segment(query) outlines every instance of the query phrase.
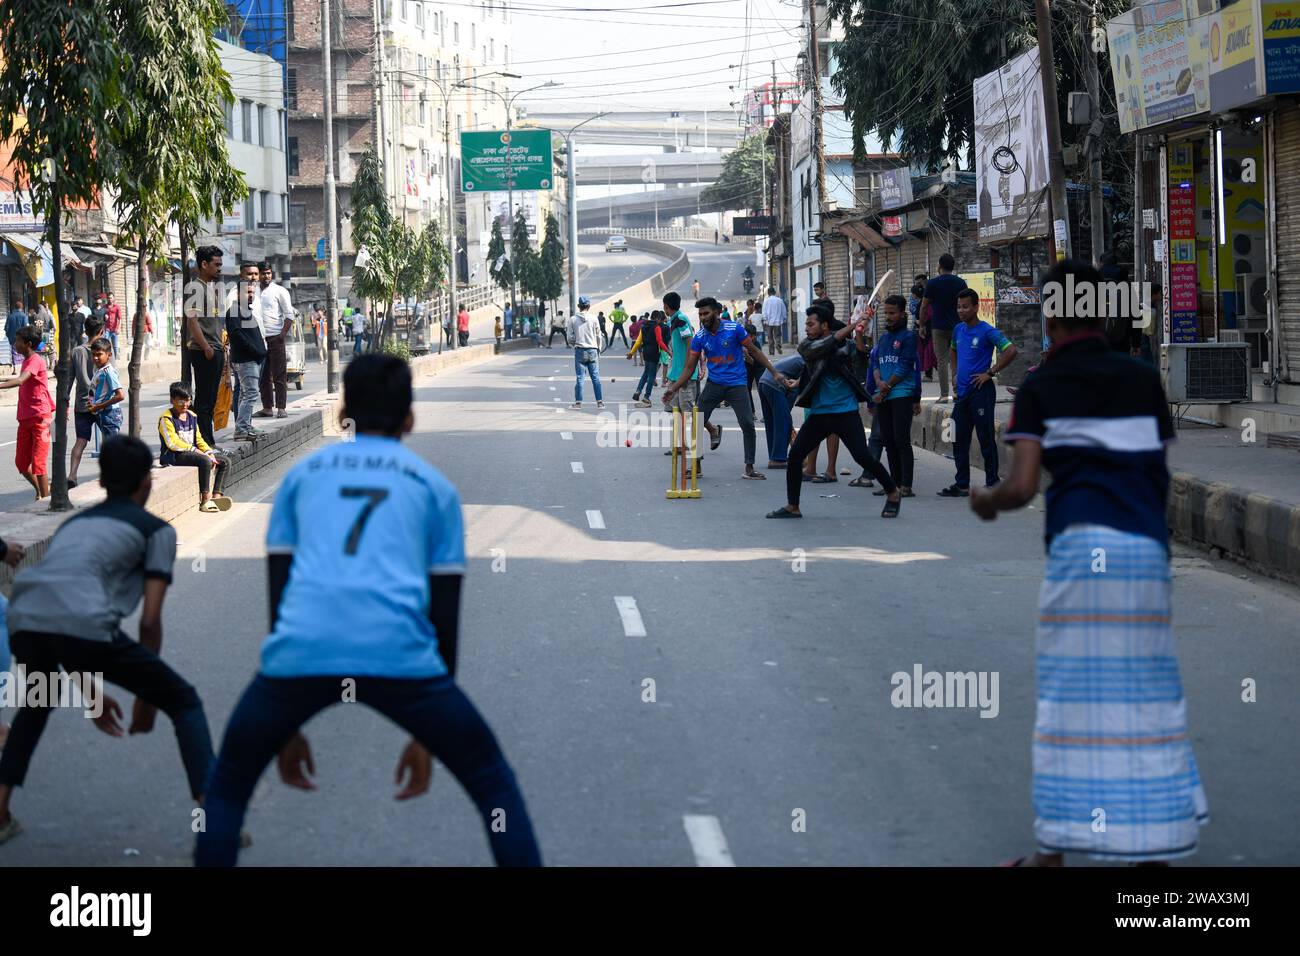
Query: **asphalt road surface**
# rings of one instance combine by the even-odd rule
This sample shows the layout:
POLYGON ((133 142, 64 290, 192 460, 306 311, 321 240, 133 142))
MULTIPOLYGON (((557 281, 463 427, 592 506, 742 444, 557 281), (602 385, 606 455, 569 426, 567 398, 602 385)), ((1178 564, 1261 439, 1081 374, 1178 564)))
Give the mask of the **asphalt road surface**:
MULTIPOLYGON (((950 461, 918 451, 915 489, 896 522, 880 520, 881 499, 846 484, 805 485, 803 521, 763 520, 784 499, 780 471, 762 482, 741 480, 741 441, 729 411, 717 413, 726 430, 719 452, 706 454, 701 500, 665 501, 669 467, 660 447, 627 447, 618 432, 601 438, 595 408, 571 411, 572 363, 555 354, 526 351, 421 380, 411 447, 443 470, 463 494, 471 560, 465 589, 460 681, 490 722, 516 769, 548 864, 679 865, 733 861, 741 865, 990 865, 1032 849, 1030 742, 1034 705, 1032 625, 1044 561, 1041 506, 980 524, 963 502, 933 495, 953 479, 950 461), (924 670, 997 672, 996 717, 975 709, 895 709, 890 675, 924 670)), ((1175 617, 1194 745, 1213 813, 1193 865, 1294 865, 1300 855, 1292 795, 1300 788, 1296 738, 1300 662, 1293 650, 1298 591, 1180 549, 1175 553, 1175 617), (1258 681, 1258 703, 1241 702, 1244 679, 1258 681)), ((391 799, 403 733, 363 707, 339 704, 308 724, 321 790, 304 795, 264 775, 247 821, 256 843, 241 856, 245 865, 489 864, 487 844, 472 805, 440 766, 430 794, 406 804, 391 799)), ((187 862, 192 809, 167 719, 149 736, 111 740, 66 710, 55 714, 13 808, 27 832, 0 850, 0 864, 151 865, 187 862)), ((238 504, 226 515, 191 515, 180 521, 181 555, 165 610, 164 657, 197 685, 217 740, 238 696, 255 671, 266 622, 263 537, 276 476, 237 487, 238 504)), ((612 353, 600 361, 613 421, 636 381, 635 368, 612 353)))

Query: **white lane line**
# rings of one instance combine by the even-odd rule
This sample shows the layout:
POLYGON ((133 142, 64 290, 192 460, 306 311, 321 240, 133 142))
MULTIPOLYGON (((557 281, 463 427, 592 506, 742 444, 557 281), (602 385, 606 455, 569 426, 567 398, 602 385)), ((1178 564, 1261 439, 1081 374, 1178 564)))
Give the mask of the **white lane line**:
POLYGON ((607 528, 600 510, 586 510, 585 514, 591 529, 596 530, 601 530, 607 528))
POLYGON ((556 408, 553 410, 557 413, 561 413, 565 410, 562 408, 556 408))
POLYGON ((553 397, 553 402, 561 402, 562 400, 560 397, 556 396, 557 397, 553 397))
POLYGON ((558 389, 554 386, 549 386, 549 390, 554 391, 555 391, 558 389))
POLYGON ((572 472, 575 474, 580 474, 584 473, 584 466, 582 462, 574 461, 570 463, 572 472))
POLYGON ((698 866, 705 867, 732 867, 736 865, 728 847, 719 822, 715 816, 707 815, 685 815, 682 820, 698 866))
POLYGON ((13 441, 7 442, 0 444, 0 448, 7 447, 11 445, 16 445, 16 440, 13 441))
POLYGON ((644 623, 634 598, 630 596, 616 596, 614 600, 624 628, 625 636, 630 637, 643 637, 647 636, 644 623))
POLYGON ((560 437, 564 440, 573 440, 573 436, 572 432, 565 431, 560 433, 560 437))

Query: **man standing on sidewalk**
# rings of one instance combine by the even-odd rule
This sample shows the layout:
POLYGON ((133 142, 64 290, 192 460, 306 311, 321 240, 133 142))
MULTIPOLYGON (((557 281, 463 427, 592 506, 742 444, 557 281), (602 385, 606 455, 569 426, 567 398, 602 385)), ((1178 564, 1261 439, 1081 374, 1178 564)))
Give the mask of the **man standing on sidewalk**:
POLYGON ((200 432, 209 446, 217 446, 212 423, 225 362, 224 350, 221 337, 227 303, 222 301, 220 279, 224 256, 220 247, 212 245, 198 247, 195 254, 197 276, 185 293, 186 345, 190 353, 194 379, 194 411, 198 419, 200 432))
POLYGON ((580 409, 582 405, 584 369, 591 379, 598 409, 604 407, 601 381, 599 375, 599 357, 602 347, 601 336, 598 321, 589 314, 590 302, 585 296, 580 296, 577 301, 579 312, 570 319, 567 339, 574 344, 575 366, 575 400, 571 408, 580 409))
POLYGON ((113 348, 113 356, 116 360, 119 355, 119 333, 122 321, 122 313, 120 305, 115 302, 114 295, 111 291, 107 294, 107 302, 105 306, 104 323, 104 335, 111 341, 113 348))
POLYGON ((665 391, 663 401, 668 406, 675 393, 689 381, 703 355, 707 361, 708 373, 707 381, 700 393, 699 405, 705 426, 711 437, 710 450, 716 450, 722 438, 722 427, 709 424, 709 419, 714 410, 725 400, 735 414, 743 434, 745 463, 744 478, 762 481, 767 476, 755 470, 756 436, 753 412, 747 385, 747 374, 744 357, 746 353, 771 372, 776 383, 790 387, 795 385, 778 371, 767 356, 759 350, 743 326, 733 320, 721 321, 721 304, 711 296, 695 302, 702 329, 691 339, 689 355, 684 369, 665 391))
POLYGON ((999 469, 997 446, 994 434, 994 415, 996 399, 996 376, 1016 358, 1017 349, 998 329, 979 319, 979 295, 971 288, 958 293, 958 324, 953 332, 951 362, 954 373, 955 399, 952 418, 955 428, 953 451, 956 468, 955 483, 937 493, 944 497, 968 497, 970 485, 970 445, 972 428, 978 438, 986 475, 986 488, 998 484, 999 469), (994 353, 1000 349, 1002 353, 996 364, 990 367, 994 353))
POLYGON ((949 369, 952 334, 957 322, 957 294, 968 286, 964 279, 953 274, 955 259, 945 252, 940 258, 940 274, 926 283, 919 313, 921 325, 925 325, 933 345, 939 372, 940 392, 939 402, 949 402, 949 369))
MULTIPOLYGON (((96 424, 96 416, 88 410, 96 372, 91 355, 90 343, 100 336, 102 330, 93 316, 84 320, 85 342, 74 347, 71 353, 71 362, 74 379, 74 430, 75 440, 71 450, 68 477, 68 488, 77 487, 79 468, 85 448, 93 437, 93 430, 96 424)), ((83 322, 79 313, 73 312, 73 322, 83 322)))
POLYGON ((267 358, 268 350, 256 317, 257 291, 261 266, 248 261, 241 265, 240 297, 237 304, 232 304, 226 314, 226 327, 230 348, 230 361, 238 386, 238 401, 236 407, 236 429, 233 438, 237 441, 252 441, 265 434, 253 427, 252 422, 259 389, 259 371, 267 358))
POLYGON ((762 306, 762 319, 767 340, 767 354, 782 354, 782 335, 788 314, 786 304, 777 293, 776 289, 772 287, 762 306))
POLYGON ((23 299, 15 298, 13 302, 13 308, 6 320, 5 332, 10 348, 10 366, 15 369, 21 364, 19 354, 16 348, 17 334, 19 329, 27 326, 30 322, 29 317, 23 307, 23 299))
POLYGON ((288 333, 292 327, 294 309, 288 291, 274 281, 273 271, 267 261, 256 264, 260 274, 260 312, 265 340, 266 356, 260 375, 260 388, 262 407, 255 417, 287 419, 287 391, 286 346, 288 333))

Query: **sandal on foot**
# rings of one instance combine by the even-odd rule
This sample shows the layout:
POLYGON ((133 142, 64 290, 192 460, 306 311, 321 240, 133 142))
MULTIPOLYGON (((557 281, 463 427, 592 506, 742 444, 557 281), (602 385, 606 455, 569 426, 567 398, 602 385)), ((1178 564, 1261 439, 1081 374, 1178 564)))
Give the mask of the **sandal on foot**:
POLYGON ((716 451, 720 445, 722 439, 723 431, 719 426, 716 436, 710 435, 710 451, 716 451))
POLYGON ((936 493, 938 496, 950 498, 964 498, 969 497, 969 489, 954 484, 940 490, 936 493))
POLYGON ((872 479, 863 477, 858 477, 847 483, 851 487, 856 487, 861 488, 874 487, 874 482, 872 479))
POLYGON ((832 475, 826 474, 819 474, 812 477, 811 482, 814 483, 838 483, 838 478, 832 475))
POLYGON ((755 472, 751 473, 746 473, 742 475, 742 478, 749 480, 766 480, 766 476, 760 472, 755 472))
POLYGON ((201 503, 199 510, 205 513, 216 513, 221 510, 215 501, 209 500, 201 503))
POLYGON ((882 497, 886 495, 887 493, 882 487, 873 492, 873 496, 882 497))
POLYGON ((901 499, 898 501, 889 501, 887 500, 881 514, 881 518, 895 518, 899 515, 901 504, 901 499))
POLYGON ((908 498, 915 497, 915 493, 910 489, 905 490, 901 490, 900 493, 903 498, 908 498))
POLYGON ((222 512, 229 511, 233 504, 232 499, 223 495, 221 496, 212 498, 210 501, 216 504, 217 509, 222 512))
POLYGON ((792 513, 784 508, 779 508, 766 514, 766 518, 773 519, 787 519, 802 518, 801 514, 792 513))

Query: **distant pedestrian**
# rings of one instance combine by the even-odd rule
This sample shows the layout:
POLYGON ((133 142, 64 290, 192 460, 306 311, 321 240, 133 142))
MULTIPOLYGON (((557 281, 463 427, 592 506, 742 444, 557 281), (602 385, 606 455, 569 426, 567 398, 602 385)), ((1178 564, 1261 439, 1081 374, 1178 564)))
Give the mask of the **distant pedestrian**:
MULTIPOLYGON (((605 348, 607 349, 612 346, 616 335, 623 339, 624 347, 630 349, 631 345, 628 339, 624 326, 630 316, 623 307, 622 300, 617 300, 611 312, 609 318, 612 327, 605 348)), ((604 328, 602 323, 602 335, 604 332, 604 328)))
POLYGON ((565 314, 563 310, 558 310, 552 317, 548 332, 547 347, 552 349, 554 336, 558 333, 562 336, 566 348, 570 346, 567 324, 565 318, 565 314))
POLYGON ((996 398, 996 376, 1017 357, 1017 349, 1000 330, 979 319, 979 294, 970 288, 958 293, 958 324, 953 333, 951 364, 954 371, 954 402, 952 419, 955 430, 952 446, 956 470, 955 483, 937 493, 944 497, 967 497, 970 492, 970 442, 973 429, 979 442, 986 477, 985 486, 991 488, 999 482, 999 467, 994 418, 996 398), (1001 354, 996 363, 991 360, 1000 350, 1001 354))
POLYGON ((107 295, 106 302, 104 306, 104 335, 112 343, 112 357, 116 360, 119 355, 119 335, 122 324, 122 311, 120 305, 114 300, 114 294, 110 291, 107 295))
POLYGON ((940 274, 926 283, 919 312, 920 321, 932 342, 939 372, 940 392, 939 402, 948 402, 952 393, 949 389, 949 366, 953 330, 957 323, 957 294, 968 286, 964 279, 954 274, 955 261, 952 255, 945 253, 939 259, 940 274))
POLYGON ((19 365, 21 357, 16 347, 18 330, 30 324, 30 317, 23 307, 23 300, 16 298, 13 302, 13 307, 6 319, 5 333, 10 349, 10 366, 15 371, 19 365))
POLYGON ((361 354, 365 351, 367 337, 367 317, 364 310, 357 309, 352 316, 353 356, 361 354))
POLYGON ((634 402, 642 407, 652 407, 651 397, 658 369, 660 352, 668 347, 664 335, 664 313, 659 310, 652 312, 649 319, 642 321, 631 350, 627 355, 630 360, 639 349, 644 358, 645 367, 633 396, 634 402))
POLYGON ((269 264, 264 261, 257 264, 261 288, 257 294, 258 310, 266 351, 259 378, 261 409, 254 417, 283 419, 287 418, 287 341, 295 319, 295 310, 288 290, 274 280, 274 273, 269 264))
MULTIPOLYGON (((94 380, 97 370, 91 354, 90 343, 99 337, 102 330, 97 320, 90 316, 84 320, 85 337, 86 341, 74 347, 70 356, 74 379, 74 402, 73 407, 75 440, 71 451, 68 478, 68 488, 77 487, 79 468, 85 448, 93 438, 93 431, 96 426, 96 417, 89 407, 94 387, 94 380)), ((74 313, 78 318, 81 313, 74 313)))
POLYGON ((919 368, 927 381, 933 380, 933 373, 937 363, 933 342, 927 325, 920 321, 920 307, 924 294, 924 276, 918 276, 916 283, 912 286, 909 294, 907 307, 910 320, 910 327, 916 332, 918 341, 918 358, 919 368))
POLYGON ((209 445, 216 446, 213 422, 226 361, 222 338, 227 305, 217 280, 222 275, 223 255, 220 246, 206 245, 196 249, 196 278, 193 290, 186 290, 185 323, 187 349, 190 356, 194 382, 194 411, 198 418, 200 431, 209 445))
POLYGON ((824 282, 819 281, 814 284, 813 290, 814 296, 809 305, 821 307, 827 311, 831 319, 835 319, 836 315, 835 306, 834 302, 828 296, 826 286, 824 282))
POLYGON ((0 383, 0 388, 18 388, 17 419, 18 425, 15 462, 18 471, 32 485, 38 501, 49 496, 48 460, 50 453, 50 440, 49 431, 55 407, 48 385, 48 366, 37 350, 40 342, 35 330, 26 324, 16 331, 15 348, 22 360, 20 372, 0 383))
POLYGON ((105 438, 117 434, 121 429, 123 421, 121 403, 125 401, 125 393, 116 370, 112 362, 112 344, 106 337, 101 336, 90 343, 91 357, 96 369, 93 381, 92 395, 87 407, 96 418, 97 425, 105 438))
POLYGON ((700 292, 701 288, 699 280, 695 279, 692 284, 693 298, 697 300, 700 298, 700 292))
POLYGON ((583 397, 583 373, 590 377, 598 409, 604 407, 602 388, 599 372, 599 356, 602 344, 598 321, 589 314, 590 302, 585 296, 580 296, 577 301, 579 312, 570 318, 567 339, 574 347, 575 387, 575 400, 571 408, 581 409, 583 397))
POLYGON ((453 339, 453 326, 454 318, 450 310, 442 316, 441 322, 444 339, 444 343, 447 348, 451 348, 454 344, 453 339))
POLYGON ((457 323, 458 341, 460 346, 464 347, 468 345, 470 338, 470 315, 466 307, 462 304, 457 316, 457 323))
MULTIPOLYGON (((1209 810, 1191 743, 1173 628, 1167 505, 1170 481, 1165 451, 1175 435, 1159 374, 1153 367, 1110 349, 1100 317, 1066 313, 1045 318, 1052 347, 1045 361, 1019 387, 1004 439, 1015 448, 1010 476, 991 492, 972 491, 971 508, 984 521, 1029 504, 1038 493, 1041 468, 1050 472, 1045 519, 1048 562, 1039 595, 1035 670, 1037 706, 1032 752, 1036 853, 1007 865, 1061 866, 1066 853, 1085 853, 1094 858, 1129 863, 1162 863, 1194 853, 1209 810)), ((1075 290, 1102 282, 1095 268, 1068 260, 1049 269, 1043 285, 1073 278, 1075 290)))
MULTIPOLYGON (((238 389, 235 404, 235 441, 254 441, 266 433, 253 426, 252 421, 259 398, 260 371, 267 354, 267 347, 256 317, 257 290, 260 274, 258 264, 251 262, 241 263, 240 297, 226 312, 225 325, 229 349, 229 361, 238 389)), ((173 407, 176 396, 176 385, 173 385, 173 407)), ((189 442, 197 447, 199 443, 189 442)))
POLYGON ((782 354, 782 346, 783 330, 788 317, 788 309, 774 287, 769 289, 769 294, 762 302, 762 311, 764 330, 767 341, 767 355, 782 354))
POLYGON ((502 321, 505 339, 509 340, 513 339, 514 335, 515 318, 513 309, 508 303, 503 310, 502 321))

